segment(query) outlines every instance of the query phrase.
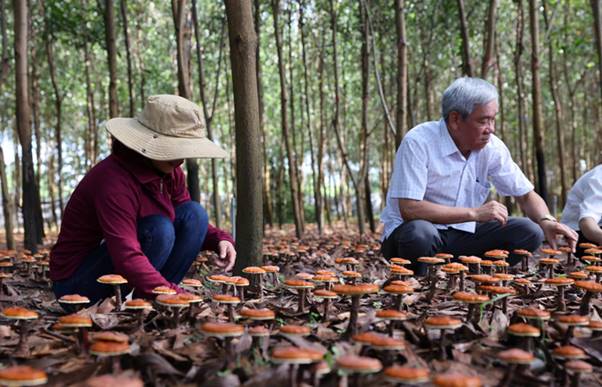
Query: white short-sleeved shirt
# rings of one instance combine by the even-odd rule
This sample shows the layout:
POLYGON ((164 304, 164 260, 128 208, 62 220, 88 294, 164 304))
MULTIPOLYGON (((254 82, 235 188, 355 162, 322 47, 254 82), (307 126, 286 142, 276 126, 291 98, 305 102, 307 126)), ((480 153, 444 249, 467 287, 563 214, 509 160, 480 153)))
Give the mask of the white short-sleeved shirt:
POLYGON ((593 218, 597 224, 602 224, 602 164, 597 166, 582 176, 577 181, 568 193, 567 200, 562 216, 561 222, 575 230, 579 230, 579 221, 584 218, 589 217, 593 218))
MULTIPOLYGON (((505 144, 492 134, 488 144, 482 149, 471 152, 468 158, 464 157, 449 134, 445 121, 441 120, 423 123, 410 130, 403 139, 397 152, 385 206, 380 218, 384 225, 384 238, 388 237, 403 221, 400 211, 398 199, 425 200, 434 203, 451 207, 462 207, 475 208, 484 204, 488 196, 492 183, 500 194, 507 196, 522 196, 533 190, 533 186, 513 160, 505 144)), ((476 222, 463 222, 465 223, 435 225, 440 229, 453 228, 471 233, 475 232, 476 222)))

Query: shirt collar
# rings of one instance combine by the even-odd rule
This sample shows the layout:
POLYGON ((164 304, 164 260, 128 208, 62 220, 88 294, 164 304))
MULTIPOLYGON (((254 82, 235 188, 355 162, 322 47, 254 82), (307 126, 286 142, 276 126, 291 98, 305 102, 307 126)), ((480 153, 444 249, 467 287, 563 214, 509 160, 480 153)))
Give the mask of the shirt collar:
POLYGON ((135 179, 139 181, 143 185, 158 179, 162 177, 147 161, 143 156, 132 150, 123 146, 124 149, 116 149, 112 154, 112 155, 118 163, 132 174, 135 179))
POLYGON ((439 122, 440 135, 441 141, 441 152, 443 156, 448 156, 456 152, 460 153, 457 147, 450 134, 445 121, 442 118, 439 122))

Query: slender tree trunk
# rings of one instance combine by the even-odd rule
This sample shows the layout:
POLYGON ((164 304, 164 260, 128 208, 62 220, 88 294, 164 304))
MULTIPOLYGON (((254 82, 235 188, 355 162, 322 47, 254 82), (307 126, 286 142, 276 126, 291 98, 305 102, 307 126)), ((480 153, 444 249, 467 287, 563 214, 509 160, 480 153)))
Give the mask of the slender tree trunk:
MULTIPOLYGON (((186 0, 172 0, 172 13, 176 37, 177 54, 178 92, 180 96, 187 99, 191 99, 192 95, 191 90, 190 67, 190 46, 188 43, 188 36, 185 25, 187 16, 186 4, 186 0)), ((192 200, 200 202, 199 166, 196 159, 187 159, 186 162, 188 189, 192 200)))
POLYGON ((116 55, 117 55, 115 39, 114 10, 113 0, 105 0, 104 18, 105 20, 105 35, 109 73, 109 114, 110 118, 117 117, 119 114, 119 110, 117 94, 117 62, 116 55))
POLYGON ((89 162, 90 160, 89 167, 93 166, 96 162, 97 158, 97 138, 96 111, 94 97, 94 92, 91 81, 90 75, 91 63, 92 59, 87 42, 84 42, 83 51, 84 49, 84 68, 86 88, 86 101, 88 124, 88 130, 89 162))
POLYGON ((305 0, 301 0, 299 7, 299 27, 301 39, 303 70, 304 86, 303 100, 305 109, 305 114, 307 117, 307 129, 309 136, 310 159, 312 174, 312 184, 314 196, 315 216, 315 220, 317 224, 319 234, 322 234, 323 230, 323 224, 321 202, 320 185, 318 179, 313 141, 313 132, 310 109, 310 99, 309 80, 306 48, 305 25, 304 11, 305 5, 305 0))
MULTIPOLYGON (((15 248, 15 244, 13 230, 13 217, 10 193, 9 192, 6 169, 2 148, 0 146, 0 187, 2 194, 2 206, 6 243, 6 248, 10 250, 15 248)), ((5 5, 4 0, 0 0, 0 33, 2 46, 0 60, 0 94, 2 94, 3 87, 10 68, 8 52, 8 44, 5 5)), ((19 185, 17 180, 14 185, 19 185)))
MULTIPOLYGON (((206 97, 206 85, 204 63, 201 51, 201 46, 198 28, 198 17, 197 13, 196 0, 192 0, 192 10, 194 31, 196 43, 196 50, 198 70, 199 86, 199 91, 206 123, 207 131, 207 135, 210 140, 213 140, 212 124, 215 105, 219 89, 216 87, 213 99, 214 103, 211 112, 208 107, 209 103, 206 97)), ((216 159, 211 159, 212 193, 212 200, 213 210, 215 214, 215 226, 220 228, 221 222, 221 207, 219 197, 219 182, 217 174, 216 159)), ((223 45, 220 38, 220 44, 218 60, 218 68, 215 83, 219 85, 219 81, 221 70, 221 57, 223 45)), ((223 28, 221 34, 222 38, 224 34, 223 28)))
MULTIPOLYGON (((564 135, 563 133, 564 121, 562 104, 559 93, 553 43, 551 36, 548 39, 548 69, 550 90, 551 92, 554 104, 554 111, 556 131, 556 139, 559 167, 559 173, 561 184, 561 207, 563 207, 566 202, 567 184, 566 180, 564 144, 564 135)), ((550 29, 550 22, 548 15, 547 2, 544 0, 544 18, 546 25, 546 30, 550 29)))
MULTIPOLYGON (((42 158, 41 154, 42 144, 40 125, 40 89, 38 68, 37 61, 37 51, 35 45, 31 44, 31 77, 30 81, 31 85, 31 100, 33 124, 33 133, 36 146, 35 150, 36 158, 36 182, 39 188, 40 186, 40 176, 42 172, 42 158)), ((32 34, 31 39, 33 43, 36 39, 34 33, 36 32, 35 28, 29 28, 32 34)))
MULTIPOLYGON (((598 58, 598 87, 601 98, 602 98, 602 29, 601 0, 590 0, 592 11, 594 18, 594 24, 593 26, 595 38, 595 47, 598 58)), ((602 126, 598 121, 596 124, 598 134, 594 136, 598 139, 598 144, 597 162, 602 162, 602 138, 602 126)), ((598 114, 600 109, 598 101, 598 105, 596 108, 598 114)))
POLYGON ((260 0, 254 0, 254 23, 257 39, 256 62, 257 70, 256 68, 258 91, 259 116, 263 155, 264 159, 263 170, 263 189, 264 221, 264 225, 273 226, 273 211, 272 200, 270 185, 271 181, 270 166, 268 162, 267 145, 266 130, 264 124, 264 111, 263 88, 261 58, 261 2, 260 0))
POLYGON ((489 71, 493 64, 495 44, 496 19, 497 7, 497 0, 490 0, 489 4, 487 20, 485 26, 485 34, 486 38, 485 49, 482 62, 481 73, 481 78, 486 79, 489 71))
POLYGON ((462 65, 463 74, 472 77, 473 74, 471 58, 470 57, 470 51, 469 36, 466 17, 465 13, 464 2, 463 0, 457 0, 459 13, 460 29, 462 41, 462 51, 463 67, 462 65))
POLYGON ((23 155, 22 166, 22 176, 23 204, 22 208, 24 225, 24 246, 33 252, 37 251, 37 243, 41 243, 42 237, 39 232, 36 214, 39 210, 39 190, 36 183, 33 165, 32 146, 32 138, 30 118, 30 103, 28 95, 28 52, 27 48, 28 34, 27 30, 28 22, 28 5, 26 1, 13 0, 14 24, 15 83, 16 123, 23 155))
POLYGON ((408 66, 407 59, 407 48, 404 11, 405 7, 405 0, 396 0, 395 13, 396 21, 397 43, 397 96, 396 119, 396 133, 395 140, 396 148, 400 143, 407 129, 406 125, 407 121, 407 77, 408 66))
POLYGON ((127 6, 127 0, 120 0, 120 10, 122 19, 124 40, 125 42, 126 56, 127 68, 128 84, 129 106, 129 116, 134 118, 135 105, 134 101, 133 88, 132 60, 131 58, 130 39, 128 29, 127 6))
POLYGON ((247 266, 262 264, 262 240, 263 236, 262 217, 262 159, 260 143, 256 67, 255 61, 256 57, 257 43, 253 21, 252 7, 251 0, 225 0, 230 42, 230 52, 235 110, 237 183, 237 197, 241 207, 236 216, 237 244, 237 250, 245 253, 242 258, 237 259, 237 273, 247 266))
MULTIPOLYGON (((15 244, 13 231, 12 214, 10 208, 10 198, 8 189, 8 185, 6 173, 6 168, 5 164, 3 151, 0 146, 0 180, 2 195, 2 207, 3 211, 4 227, 6 239, 6 248, 10 250, 15 248, 15 244)), ((1 16, 4 16, 3 12, 1 16)))
POLYGON ((324 213, 327 219, 329 226, 331 226, 330 208, 327 204, 326 197, 326 192, 324 180, 324 153, 326 138, 324 134, 326 125, 325 112, 324 74, 325 70, 325 42, 326 36, 324 28, 320 28, 320 44, 318 68, 319 108, 319 115, 320 119, 319 128, 318 146, 317 151, 317 183, 319 195, 318 198, 319 200, 320 214, 324 213))
POLYGON ((45 17, 46 28, 45 45, 51 82, 54 95, 54 103, 56 119, 55 126, 55 138, 57 153, 57 168, 56 173, 60 216, 62 220, 64 204, 62 188, 63 184, 62 175, 62 166, 63 162, 62 153, 62 107, 63 97, 60 92, 56 76, 53 47, 53 36, 47 17, 45 17))
POLYGON ((138 95, 139 93, 140 109, 142 110, 144 106, 145 102, 145 89, 146 79, 144 61, 140 53, 142 46, 146 45, 146 40, 143 36, 143 33, 140 21, 137 17, 136 20, 136 48, 135 52, 137 59, 138 68, 138 72, 140 77, 139 90, 138 95))
POLYGON ((301 215, 301 210, 299 200, 298 187, 297 183, 298 181, 296 163, 290 142, 290 138, 287 113, 287 101, 288 99, 286 87, 286 78, 283 60, 282 47, 279 24, 280 0, 272 0, 272 6, 275 36, 277 49, 280 84, 281 106, 281 124, 283 136, 287 157, 293 209, 293 213, 297 237, 300 238, 304 233, 301 215))
POLYGON ((530 23, 531 45, 532 54, 531 56, 533 119, 533 128, 535 147, 535 153, 537 164, 537 185, 539 193, 546 203, 550 204, 547 191, 546 170, 544 151, 544 141, 542 104, 541 87, 539 72, 539 41, 538 0, 529 0, 529 11, 530 23))
MULTIPOLYGON (((369 86, 370 63, 369 59, 370 53, 370 37, 368 21, 369 4, 369 0, 360 0, 359 9, 362 36, 361 57, 361 78, 362 88, 361 97, 362 101, 361 110, 361 126, 359 139, 360 149, 360 170, 358 178, 359 191, 363 189, 360 185, 364 185, 363 192, 357 195, 358 207, 364 207, 366 216, 372 232, 374 232, 375 228, 371 200, 366 194, 370 194, 370 181, 368 171, 370 166, 369 162, 368 139, 368 122, 369 86)), ((358 209, 358 221, 365 221, 361 217, 358 209)), ((363 227, 360 225, 360 234, 363 234, 363 227)))

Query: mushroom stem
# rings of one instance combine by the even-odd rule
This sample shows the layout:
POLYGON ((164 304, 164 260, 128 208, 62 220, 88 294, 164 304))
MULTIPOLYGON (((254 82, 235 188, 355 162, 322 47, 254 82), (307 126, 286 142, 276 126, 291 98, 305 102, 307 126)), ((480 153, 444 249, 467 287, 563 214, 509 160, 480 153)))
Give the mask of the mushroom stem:
POLYGON ((558 311, 563 312, 566 310, 565 295, 565 291, 564 286, 559 286, 558 289, 558 293, 557 298, 558 296, 557 303, 557 307, 558 311))
POLYGON ((445 329, 441 329, 440 338, 440 344, 441 360, 446 360, 447 356, 446 349, 446 343, 445 341, 446 337, 446 333, 445 329))
POLYGON ((29 330, 29 324, 26 320, 22 320, 20 326, 21 324, 20 329, 19 342, 17 348, 17 353, 22 354, 26 353, 28 349, 27 346, 27 338, 28 340, 27 334, 29 330))
POLYGON ((460 276, 459 289, 460 291, 464 291, 465 289, 465 273, 464 271, 460 271, 459 278, 460 276))
POLYGON ((528 270, 528 256, 524 255, 523 256, 521 262, 521 271, 523 272, 527 272, 528 270))
POLYGON ((398 296, 397 294, 395 305, 395 309, 399 311, 402 311, 403 307, 403 294, 399 294, 398 296))
POLYGON ((553 278, 554 276, 554 265, 549 265, 548 276, 548 278, 553 278))
POLYGON ((435 275, 431 275, 430 287, 426 299, 427 304, 429 304, 432 300, 435 294, 437 286, 438 279, 436 275, 435 273, 435 275))
POLYGON ((360 297, 359 295, 353 295, 352 298, 352 302, 350 314, 349 322, 346 334, 350 337, 356 334, 357 332, 357 322, 360 297))
POLYGON ((298 313, 303 314, 305 313, 305 307, 306 289, 304 288, 300 288, 298 291, 298 313))
POLYGON ((86 328, 83 327, 78 329, 79 339, 80 353, 84 354, 88 352, 89 341, 88 338, 88 332, 86 328))
POLYGON ((112 356, 112 372, 115 374, 117 374, 121 372, 120 356, 112 356))
POLYGON ((233 304, 228 304, 227 306, 228 318, 229 322, 233 323, 235 322, 234 309, 233 304))
POLYGON ((568 345, 570 340, 573 335, 573 331, 574 333, 575 326, 569 326, 566 331, 565 335, 563 339, 563 345, 568 345))
POLYGON ((259 295, 259 301, 262 302, 263 302, 263 284, 262 275, 260 274, 256 274, 257 278, 257 282, 259 295))
POLYGON ((328 315, 330 303, 330 299, 326 298, 324 300, 324 306, 323 315, 322 317, 324 322, 328 321, 328 315))
POLYGON ((583 297, 580 305, 579 314, 582 315, 588 315, 589 313, 590 306, 590 302, 592 298, 593 293, 588 291, 587 290, 585 294, 583 297))
POLYGON ((296 364, 291 364, 290 367, 290 386, 293 387, 297 387, 298 383, 297 382, 298 365, 296 364))
POLYGON ((116 301, 117 310, 120 310, 122 305, 121 292, 120 285, 114 285, 116 301))

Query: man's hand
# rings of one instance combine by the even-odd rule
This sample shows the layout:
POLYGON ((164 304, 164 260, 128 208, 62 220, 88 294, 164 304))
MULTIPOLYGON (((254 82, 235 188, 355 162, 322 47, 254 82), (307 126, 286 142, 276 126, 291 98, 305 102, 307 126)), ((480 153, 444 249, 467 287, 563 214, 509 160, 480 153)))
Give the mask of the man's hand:
POLYGON ((496 201, 489 201, 480 207, 473 210, 472 217, 474 221, 481 222, 498 221, 502 225, 506 225, 508 218, 508 212, 506 206, 496 201))
POLYGON ((221 268, 225 271, 230 271, 234 266, 237 254, 235 249, 232 243, 226 240, 221 240, 218 245, 218 257, 214 259, 213 264, 221 268))
POLYGON ((572 251, 575 252, 575 248, 578 238, 578 234, 573 230, 565 225, 561 223, 547 220, 540 221, 540 226, 544 232, 545 238, 552 248, 555 249, 557 248, 557 239, 558 235, 563 235, 572 251))

